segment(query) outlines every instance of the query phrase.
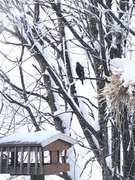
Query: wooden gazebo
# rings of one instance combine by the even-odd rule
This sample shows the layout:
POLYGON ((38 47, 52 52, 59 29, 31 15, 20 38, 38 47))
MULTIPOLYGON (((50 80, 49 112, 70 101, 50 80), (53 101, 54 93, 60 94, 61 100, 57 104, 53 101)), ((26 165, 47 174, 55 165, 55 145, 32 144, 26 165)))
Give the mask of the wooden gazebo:
POLYGON ((4 173, 14 175, 42 175, 57 174, 57 173, 69 171, 69 165, 66 161, 66 150, 70 148, 72 145, 76 143, 76 140, 58 131, 50 131, 52 132, 44 131, 41 131, 37 132, 21 134, 14 134, 4 137, 0 138, 0 174, 4 173))

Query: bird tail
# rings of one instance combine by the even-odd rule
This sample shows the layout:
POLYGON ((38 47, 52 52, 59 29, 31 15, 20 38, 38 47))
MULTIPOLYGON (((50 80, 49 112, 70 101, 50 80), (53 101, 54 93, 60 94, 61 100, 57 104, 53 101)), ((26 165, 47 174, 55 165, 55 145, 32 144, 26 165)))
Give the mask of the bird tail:
POLYGON ((81 80, 82 82, 82 86, 83 84, 83 80, 81 80))

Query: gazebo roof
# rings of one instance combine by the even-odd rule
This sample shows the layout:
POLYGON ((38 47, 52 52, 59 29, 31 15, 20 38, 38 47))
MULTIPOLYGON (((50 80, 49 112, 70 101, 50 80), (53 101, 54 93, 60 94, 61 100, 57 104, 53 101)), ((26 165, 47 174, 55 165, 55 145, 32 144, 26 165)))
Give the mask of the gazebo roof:
POLYGON ((68 136, 64 134, 59 131, 37 131, 39 132, 23 133, 19 133, 6 136, 5 136, 1 138, 0 139, 0 146, 9 145, 15 146, 16 145, 22 145, 20 144, 25 145, 23 144, 32 145, 41 145, 43 147, 47 146, 48 144, 52 143, 57 140, 61 140, 66 142, 72 145, 76 143, 77 141, 69 136, 68 136))

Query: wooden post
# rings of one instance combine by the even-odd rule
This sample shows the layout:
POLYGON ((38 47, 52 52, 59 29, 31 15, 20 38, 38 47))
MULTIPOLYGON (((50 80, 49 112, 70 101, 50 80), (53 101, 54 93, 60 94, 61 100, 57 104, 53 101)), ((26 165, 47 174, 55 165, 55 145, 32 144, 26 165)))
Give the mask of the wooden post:
POLYGON ((0 151, 0 174, 2 171, 2 165, 3 153, 3 148, 1 146, 0 151))
POLYGON ((8 147, 6 148, 7 152, 7 157, 6 168, 6 172, 8 172, 9 168, 9 159, 10 147, 8 147))
POLYGON ((40 166, 41 174, 43 174, 43 153, 41 147, 39 147, 39 160, 40 166))
POLYGON ((38 172, 38 152, 37 147, 34 148, 35 154, 35 174, 39 173, 38 172))
POLYGON ((31 175, 31 180, 45 180, 44 177, 44 175, 31 175))
POLYGON ((57 164, 59 162, 58 157, 59 153, 58 155, 58 151, 50 151, 50 163, 53 164, 57 164))
POLYGON ((21 153, 20 166, 20 174, 24 173, 23 172, 23 156, 24 150, 22 146, 21 149, 21 153))
POLYGON ((30 174, 30 158, 31 154, 30 147, 28 147, 28 156, 27 169, 27 174, 30 174))
POLYGON ((17 151, 17 147, 15 147, 14 150, 14 175, 16 173, 17 161, 18 160, 17 157, 18 159, 17 154, 18 154, 17 151))

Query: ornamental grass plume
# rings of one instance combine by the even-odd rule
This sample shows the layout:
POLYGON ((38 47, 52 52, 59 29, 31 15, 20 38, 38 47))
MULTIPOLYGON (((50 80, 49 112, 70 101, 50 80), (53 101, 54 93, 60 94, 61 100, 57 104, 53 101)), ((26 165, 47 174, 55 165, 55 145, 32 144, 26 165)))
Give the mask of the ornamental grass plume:
POLYGON ((121 75, 122 74, 113 74, 113 75, 107 78, 110 83, 107 83, 103 89, 101 93, 102 99, 106 99, 109 103, 110 108, 113 109, 119 108, 119 106, 121 103, 127 106, 128 107, 135 107, 135 84, 131 83, 130 83, 125 86, 122 84, 124 84, 124 80, 122 80, 121 75))

